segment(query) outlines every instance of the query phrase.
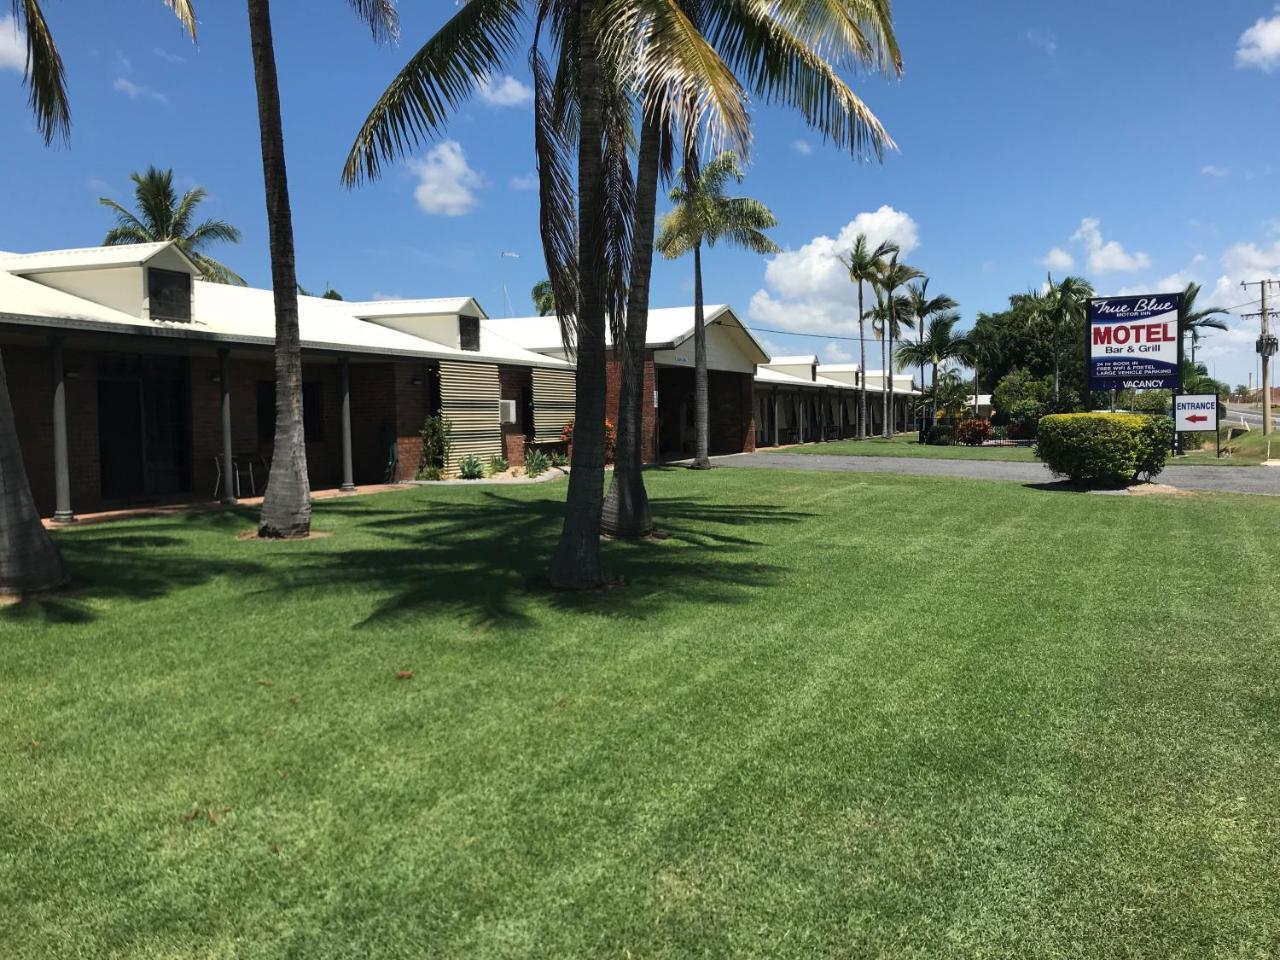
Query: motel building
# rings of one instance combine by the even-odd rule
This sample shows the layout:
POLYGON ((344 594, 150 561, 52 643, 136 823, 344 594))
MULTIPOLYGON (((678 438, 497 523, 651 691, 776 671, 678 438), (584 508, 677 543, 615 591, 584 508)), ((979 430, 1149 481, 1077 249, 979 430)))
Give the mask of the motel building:
MULTIPOLYGON (((133 505, 222 499, 263 492, 275 435, 274 310, 272 291, 204 282, 176 244, 157 243, 0 255, 0 341, 25 464, 39 513, 67 521, 75 515, 133 505)), ((441 413, 453 423, 452 469, 464 457, 501 454, 521 464, 526 443, 556 443, 573 415, 573 367, 563 360, 523 349, 489 328, 478 304, 470 298, 358 303, 299 296, 305 428, 311 485, 318 489, 413 479, 421 465, 421 428, 427 415, 441 413)))
MULTIPOLYGON (((867 371, 865 379, 857 364, 821 364, 816 356, 775 357, 759 366, 754 381, 756 444, 757 448, 843 439, 856 436, 860 392, 867 389, 868 434, 877 434, 883 431, 883 401, 885 377, 883 371, 867 371)), ((894 417, 896 431, 906 431, 911 423, 913 406, 919 394, 910 375, 894 375, 894 417)))
MULTIPOLYGON (((0 341, 26 469, 40 515, 65 521, 86 513, 150 504, 215 501, 262 494, 269 470, 275 426, 274 304, 271 290, 208 283, 174 243, 155 243, 0 255, 0 341)), ((502 455, 519 467, 529 446, 557 444, 574 415, 574 367, 555 316, 492 319, 469 297, 357 302, 299 296, 305 434, 311 486, 320 489, 412 480, 423 465, 420 433, 426 416, 440 414, 453 423, 449 473, 466 457, 502 455)), ((771 358, 729 306, 704 308, 709 374, 711 454, 750 453, 758 447, 855 436, 859 390, 868 389, 870 430, 880 431, 882 374, 848 365, 820 365, 816 357, 771 358)), ((644 456, 651 463, 687 458, 694 453, 694 308, 651 309, 645 358, 644 456)), ((611 350, 607 362, 607 416, 616 422, 622 368, 611 350)), ((911 377, 900 377, 895 408, 900 430, 910 421, 911 377)))

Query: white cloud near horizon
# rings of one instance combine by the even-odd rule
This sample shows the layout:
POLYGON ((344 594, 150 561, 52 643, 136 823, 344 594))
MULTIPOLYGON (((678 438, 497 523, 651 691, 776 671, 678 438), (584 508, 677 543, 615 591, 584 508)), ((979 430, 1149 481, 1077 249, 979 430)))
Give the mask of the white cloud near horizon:
POLYGON ((1274 71, 1280 64, 1280 6, 1272 17, 1259 19, 1250 27, 1244 31, 1238 40, 1235 59, 1238 67, 1245 68, 1256 68, 1267 73, 1274 71))
POLYGON ((113 83, 113 89, 127 96, 130 100, 147 99, 167 105, 170 99, 164 94, 149 87, 137 84, 125 77, 119 76, 113 83))
POLYGON ((1214 164, 1208 164, 1201 167, 1200 172, 1202 175, 1214 178, 1225 178, 1229 176, 1230 172, 1229 168, 1214 164))
POLYGON ((19 30, 16 19, 11 15, 0 16, 0 69, 7 69, 22 72, 26 70, 26 34, 19 30))
POLYGON ((483 185, 485 179, 479 172, 470 167, 460 144, 453 140, 445 140, 430 149, 424 158, 410 160, 406 166, 419 179, 414 194, 419 208, 428 214, 455 217, 465 215, 473 209, 476 203, 475 191, 483 185))
POLYGON ((504 74, 496 78, 486 77, 479 81, 476 86, 477 92, 481 100, 492 106, 503 107, 513 107, 531 104, 533 97, 533 89, 514 77, 504 74))
POLYGON ((1087 265, 1090 272, 1097 274, 1104 274, 1118 272, 1135 272, 1147 269, 1151 266, 1150 257, 1144 252, 1128 253, 1118 241, 1106 241, 1101 232, 1101 221, 1096 218, 1084 218, 1079 228, 1071 240, 1082 243, 1087 253, 1087 265))
MULTIPOLYGON (((757 325, 781 330, 819 334, 856 335, 857 324, 856 289, 838 258, 850 250, 858 234, 865 234, 873 247, 886 240, 897 242, 904 257, 919 246, 918 226, 910 215, 886 205, 874 211, 862 212, 838 231, 835 237, 823 235, 814 238, 796 250, 787 250, 767 261, 765 271, 765 287, 756 291, 748 305, 748 316, 757 325)), ((868 289, 864 296, 874 298, 868 289)))

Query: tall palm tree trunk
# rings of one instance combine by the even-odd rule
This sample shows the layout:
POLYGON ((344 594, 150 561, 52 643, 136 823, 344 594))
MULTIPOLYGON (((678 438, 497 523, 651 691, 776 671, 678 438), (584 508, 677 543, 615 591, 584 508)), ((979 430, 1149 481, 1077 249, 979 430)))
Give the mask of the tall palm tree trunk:
POLYGON ((711 465, 709 459, 709 408, 708 381, 701 259, 701 243, 694 245, 694 290, 695 298, 694 321, 695 371, 695 455, 691 468, 696 469, 709 469, 711 465))
POLYGON ((0 358, 0 596, 19 596, 53 589, 65 584, 68 578, 57 546, 48 535, 35 508, 21 451, 2 358, 0 358))
POLYGON ((884 378, 885 374, 887 334, 881 336, 880 340, 882 359, 881 411, 882 417, 881 431, 882 437, 887 438, 888 436, 887 420, 885 420, 885 400, 887 396, 884 378))
POLYGON ((302 403, 302 375, 293 230, 288 190, 278 86, 271 25, 269 0, 247 0, 249 25, 257 95, 276 322, 275 365, 276 387, 276 420, 272 462, 259 523, 259 537, 297 538, 309 535, 311 510, 302 403))
MULTIPOLYGON (((925 365, 923 357, 919 365, 920 379, 920 388, 923 393, 926 381, 925 365)), ((918 343, 923 355, 924 323, 923 318, 918 323, 918 343)), ((917 421, 916 428, 923 434, 919 421, 921 414, 918 408, 917 411, 917 421)), ((923 441, 924 438, 922 434, 918 439, 923 441)), ((917 408, 921 406, 917 404, 917 408)))
POLYGON ((643 121, 638 153, 634 227, 625 347, 622 353, 615 464, 611 484, 602 510, 602 530, 610 536, 631 539, 647 537, 652 531, 652 517, 643 478, 646 345, 650 282, 654 250, 655 223, 661 149, 661 125, 657 119, 647 118, 643 121))
POLYGON ((864 305, 863 300, 863 283, 858 281, 858 318, 861 390, 859 400, 858 422, 856 432, 857 439, 862 440, 867 438, 867 416, 868 412, 866 366, 864 305))
POLYGON ((931 418, 936 424, 938 405, 938 383, 939 365, 936 361, 932 367, 932 379, 931 418))
POLYGON ((604 585, 606 578, 600 552, 600 539, 605 455, 604 422, 606 403, 605 301, 603 283, 607 273, 604 252, 603 193, 603 86, 594 20, 596 0, 578 0, 579 47, 578 237, 578 273, 576 397, 573 452, 564 523, 559 541, 550 559, 547 578, 558 589, 592 589, 604 585))
POLYGON ((894 343, 893 328, 896 321, 892 314, 891 306, 890 330, 889 330, 886 375, 886 437, 892 439, 895 434, 895 394, 893 378, 893 371, 894 343))

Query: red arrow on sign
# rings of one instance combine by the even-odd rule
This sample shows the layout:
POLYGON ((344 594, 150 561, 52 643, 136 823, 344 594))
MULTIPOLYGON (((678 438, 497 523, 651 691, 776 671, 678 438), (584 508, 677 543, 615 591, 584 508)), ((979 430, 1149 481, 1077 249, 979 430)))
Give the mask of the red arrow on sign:
POLYGON ((1196 414, 1186 416, 1186 420, 1191 423, 1206 422, 1208 418, 1204 415, 1196 414))

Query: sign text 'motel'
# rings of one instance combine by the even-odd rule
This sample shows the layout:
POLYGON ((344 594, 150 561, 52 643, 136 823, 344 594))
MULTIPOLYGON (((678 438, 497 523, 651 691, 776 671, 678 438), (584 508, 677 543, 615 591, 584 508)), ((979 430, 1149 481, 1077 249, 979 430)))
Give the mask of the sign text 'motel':
POLYGON ((1089 364, 1090 388, 1097 390, 1120 389, 1177 388, 1180 384, 1178 320, 1182 299, 1182 293, 1091 299, 1088 304, 1089 364))

